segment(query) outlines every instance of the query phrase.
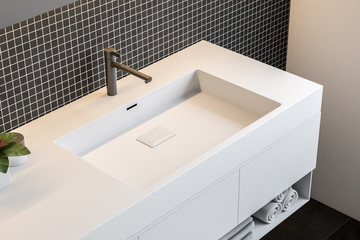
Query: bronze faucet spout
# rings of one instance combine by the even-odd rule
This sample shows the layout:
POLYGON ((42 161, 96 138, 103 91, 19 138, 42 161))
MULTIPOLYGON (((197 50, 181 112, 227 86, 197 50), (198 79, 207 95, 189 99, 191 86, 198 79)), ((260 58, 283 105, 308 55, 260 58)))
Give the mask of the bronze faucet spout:
POLYGON ((117 75, 116 68, 120 69, 124 71, 142 79, 147 83, 151 81, 152 77, 140 72, 120 63, 116 62, 116 58, 120 58, 120 53, 116 52, 114 48, 105 48, 104 51, 105 61, 106 79, 107 93, 109 96, 113 96, 117 95, 117 84, 116 86, 117 79, 117 75))

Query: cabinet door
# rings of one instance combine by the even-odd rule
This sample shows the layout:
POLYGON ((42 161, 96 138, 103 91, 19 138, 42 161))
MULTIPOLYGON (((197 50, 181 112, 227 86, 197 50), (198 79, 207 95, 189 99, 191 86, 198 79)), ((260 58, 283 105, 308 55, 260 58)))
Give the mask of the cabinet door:
POLYGON ((316 162, 317 151, 320 120, 319 116, 278 143, 240 169, 240 183, 239 206, 239 222, 244 220, 270 201, 277 195, 300 179, 315 168, 316 162))
POLYGON ((237 225, 238 198, 239 176, 238 171, 223 180, 204 192, 196 198, 186 204, 151 228, 138 238, 141 240, 197 240, 201 239, 212 240, 217 240, 224 235, 230 230, 237 225))

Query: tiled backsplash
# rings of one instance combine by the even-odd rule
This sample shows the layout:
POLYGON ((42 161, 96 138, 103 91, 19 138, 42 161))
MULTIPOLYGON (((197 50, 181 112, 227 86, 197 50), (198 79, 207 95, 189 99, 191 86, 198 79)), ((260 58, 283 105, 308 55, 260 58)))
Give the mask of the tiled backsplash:
MULTIPOLYGON (((183 1, 167 0, 121 0, 112 1, 106 0, 83 0, 43 14, 0 30, 0 132, 9 131, 94 91, 105 85, 105 79, 103 59, 103 48, 111 46, 118 50, 122 56, 119 61, 136 69, 142 68, 201 40, 206 40, 229 49, 282 69, 286 66, 286 56, 290 0, 248 0, 230 1, 190 0, 183 1)), ((119 77, 125 76, 123 72, 119 72, 119 77)))

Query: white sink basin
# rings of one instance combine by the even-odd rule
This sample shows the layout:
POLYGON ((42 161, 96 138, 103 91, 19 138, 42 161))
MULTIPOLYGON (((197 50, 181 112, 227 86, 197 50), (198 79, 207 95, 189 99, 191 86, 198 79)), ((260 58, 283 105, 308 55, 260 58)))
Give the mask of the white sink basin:
POLYGON ((185 75, 180 77, 128 104, 111 112, 56 140, 57 144, 124 183, 139 190, 144 190, 201 155, 279 106, 279 103, 199 70, 195 70, 185 75), (157 128, 158 127, 166 128, 176 135, 153 148, 135 140, 139 137, 157 128))

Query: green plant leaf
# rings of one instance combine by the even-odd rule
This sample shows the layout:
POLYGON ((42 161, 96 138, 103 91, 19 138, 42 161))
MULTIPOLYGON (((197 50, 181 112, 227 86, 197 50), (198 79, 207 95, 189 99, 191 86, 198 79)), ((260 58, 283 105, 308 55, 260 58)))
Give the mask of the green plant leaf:
POLYGON ((9 143, 8 145, 1 147, 0 148, 0 157, 7 157, 7 155, 5 151, 8 149, 9 149, 16 145, 16 143, 14 142, 9 143))
MULTIPOLYGON (((3 150, 2 152, 8 157, 20 156, 27 155, 31 153, 24 145, 17 143, 15 143, 12 147, 4 149, 3 150)), ((8 147, 10 145, 9 143, 8 147)))
POLYGON ((9 161, 7 157, 0 157, 0 172, 5 174, 6 173, 7 173, 9 165, 9 161))
POLYGON ((14 133, 0 133, 0 139, 1 139, 9 143, 12 142, 17 139, 17 135, 14 133))

